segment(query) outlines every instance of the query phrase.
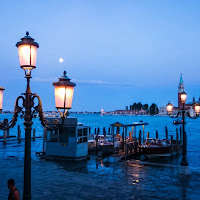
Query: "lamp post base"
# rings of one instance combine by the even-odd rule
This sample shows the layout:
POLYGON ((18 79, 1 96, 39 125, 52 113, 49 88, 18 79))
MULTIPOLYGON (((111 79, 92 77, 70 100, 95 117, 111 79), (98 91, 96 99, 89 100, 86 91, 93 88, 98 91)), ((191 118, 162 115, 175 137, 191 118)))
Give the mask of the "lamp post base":
POLYGON ((191 173, 190 167, 188 166, 181 166, 181 164, 178 168, 178 174, 183 175, 190 175, 191 173))

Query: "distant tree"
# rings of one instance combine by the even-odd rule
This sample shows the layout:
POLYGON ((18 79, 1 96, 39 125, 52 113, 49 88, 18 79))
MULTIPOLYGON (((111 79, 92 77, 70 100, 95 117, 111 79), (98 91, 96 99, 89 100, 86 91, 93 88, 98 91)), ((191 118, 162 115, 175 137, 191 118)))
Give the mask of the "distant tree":
POLYGON ((150 114, 153 115, 158 114, 158 108, 156 104, 154 102, 150 107, 150 114))
POLYGON ((133 106, 131 104, 130 106, 130 110, 133 110, 133 106))
POLYGON ((128 106, 126 106, 126 110, 128 110, 128 106))
POLYGON ((133 109, 131 110, 137 110, 137 104, 135 102, 133 105, 133 109))
POLYGON ((147 111, 148 109, 148 104, 144 104, 143 106, 143 110, 147 111))
POLYGON ((142 109, 142 105, 140 101, 137 105, 137 110, 141 110, 142 109))

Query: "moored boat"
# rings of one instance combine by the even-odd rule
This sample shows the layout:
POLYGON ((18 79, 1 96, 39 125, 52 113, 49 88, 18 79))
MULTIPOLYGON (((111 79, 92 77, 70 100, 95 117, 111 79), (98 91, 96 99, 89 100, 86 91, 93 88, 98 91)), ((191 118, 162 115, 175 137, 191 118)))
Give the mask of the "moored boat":
MULTIPOLYGON (((98 142, 98 147, 101 148, 104 153, 104 149, 108 149, 106 148, 112 149, 112 153, 113 151, 113 139, 112 135, 98 135, 98 142)), ((89 139, 88 142, 88 150, 95 150, 97 147, 96 143, 97 139, 96 137, 97 137, 96 135, 93 135, 92 139, 89 139)), ((118 137, 115 136, 114 139, 114 148, 119 148, 122 142, 122 138, 120 136, 118 137)))
POLYGON ((143 154, 150 158, 151 157, 165 157, 172 156, 170 155, 174 152, 177 152, 177 145, 175 144, 172 145, 165 140, 167 139, 156 139, 148 138, 145 143, 145 144, 140 147, 143 154))

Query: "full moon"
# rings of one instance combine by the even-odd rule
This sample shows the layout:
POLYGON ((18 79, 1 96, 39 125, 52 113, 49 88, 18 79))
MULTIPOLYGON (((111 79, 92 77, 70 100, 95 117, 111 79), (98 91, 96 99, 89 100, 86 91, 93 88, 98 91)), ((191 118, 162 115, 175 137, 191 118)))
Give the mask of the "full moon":
POLYGON ((61 63, 64 61, 63 58, 60 58, 59 61, 61 63))

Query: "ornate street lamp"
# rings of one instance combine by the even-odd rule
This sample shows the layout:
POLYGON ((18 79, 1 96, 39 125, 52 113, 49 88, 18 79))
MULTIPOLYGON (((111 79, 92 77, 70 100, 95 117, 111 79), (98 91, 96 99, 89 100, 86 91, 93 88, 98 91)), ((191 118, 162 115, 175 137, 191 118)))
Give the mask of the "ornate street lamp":
POLYGON ((0 87, 0 113, 2 113, 2 109, 3 101, 3 90, 6 90, 2 87, 0 87))
POLYGON ((195 111, 196 115, 199 115, 200 111, 200 103, 199 102, 195 104, 195 111))
MULTIPOLYGON (((24 168, 24 181, 23 196, 23 200, 31 200, 31 129, 33 123, 32 118, 36 117, 35 113, 38 113, 42 125, 50 129, 58 129, 63 125, 64 121, 65 115, 62 116, 62 122, 60 125, 58 119, 53 120, 53 126, 48 126, 48 121, 44 118, 41 99, 37 94, 31 92, 30 86, 31 70, 36 68, 36 61, 37 49, 40 45, 34 41, 34 39, 30 37, 28 31, 25 37, 21 39, 21 41, 16 44, 17 48, 18 46, 19 58, 21 68, 25 70, 25 77, 27 80, 27 84, 26 93, 24 93, 16 99, 14 113, 13 117, 9 123, 6 119, 2 122, 0 122, 0 129, 6 130, 15 126, 19 113, 22 113, 22 117, 24 118, 25 132, 25 145, 24 168), (38 99, 38 103, 39 104, 35 105, 34 98, 38 99), (19 102, 20 98, 22 101, 22 106, 19 106, 19 102)), ((65 107, 68 108, 70 107, 65 107)))
POLYGON ((180 163, 180 166, 187 167, 188 165, 188 163, 186 159, 187 149, 187 144, 186 140, 187 140, 186 136, 185 127, 185 116, 187 116, 191 118, 191 119, 195 119, 199 116, 200 108, 200 104, 195 104, 194 108, 195 110, 195 115, 192 117, 188 111, 188 110, 185 109, 185 104, 187 96, 187 94, 183 91, 180 95, 180 96, 183 106, 181 110, 178 110, 178 111, 177 115, 172 115, 173 109, 173 105, 169 102, 167 105, 167 109, 168 113, 171 118, 177 118, 180 114, 182 117, 182 121, 183 137, 183 142, 182 155, 182 159, 180 163))
POLYGON ((31 70, 35 68, 36 68, 36 61, 37 53, 37 49, 39 46, 40 45, 36 42, 34 42, 34 39, 29 36, 29 32, 26 32, 26 36, 22 38, 21 37, 21 41, 17 42, 16 47, 17 45, 18 51, 20 64, 21 68, 25 70, 26 77, 27 76, 31 76, 31 70))
POLYGON ((53 82, 52 85, 54 85, 55 89, 55 100, 56 108, 59 110, 61 118, 65 118, 69 109, 71 109, 72 102, 74 90, 74 87, 77 85, 74 83, 69 81, 71 80, 70 78, 66 76, 66 71, 64 71, 63 76, 61 76, 57 82, 53 82), (63 111, 63 112, 61 111, 62 109, 63 111))
POLYGON ((181 100, 183 104, 185 104, 187 96, 187 95, 188 94, 183 91, 180 95, 181 100))
POLYGON ((173 106, 170 101, 167 105, 167 110, 169 114, 172 114, 173 108, 173 106))

